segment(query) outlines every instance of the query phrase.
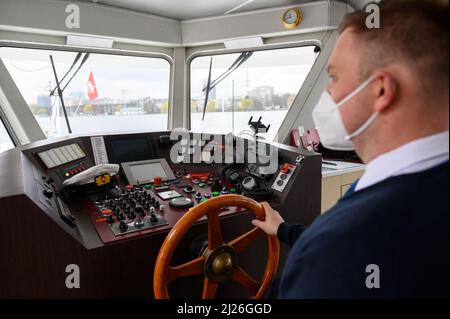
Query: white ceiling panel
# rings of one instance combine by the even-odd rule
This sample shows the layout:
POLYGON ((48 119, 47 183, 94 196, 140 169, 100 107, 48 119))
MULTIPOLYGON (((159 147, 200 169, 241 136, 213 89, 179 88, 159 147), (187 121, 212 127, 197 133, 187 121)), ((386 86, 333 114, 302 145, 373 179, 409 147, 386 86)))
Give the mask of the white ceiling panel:
MULTIPOLYGON (((283 6, 294 5, 307 2, 319 1, 321 0, 229 0, 76 0, 79 2, 95 3, 103 5, 126 9, 160 16, 180 20, 187 20, 215 16, 219 16, 236 7, 249 1, 251 1, 234 12, 240 12, 268 8, 283 6)), ((371 0, 344 0, 341 2, 346 2, 359 9, 371 0)), ((67 2, 69 0, 57 0, 67 2)))
MULTIPOLYGON (((78 0, 78 2, 87 2, 128 9, 170 18, 180 20, 196 19, 206 17, 222 15, 226 12, 248 1, 246 0, 96 0, 78 0)), ((236 12, 290 5, 294 5, 300 3, 311 2, 308 0, 255 0, 242 7, 236 12)))

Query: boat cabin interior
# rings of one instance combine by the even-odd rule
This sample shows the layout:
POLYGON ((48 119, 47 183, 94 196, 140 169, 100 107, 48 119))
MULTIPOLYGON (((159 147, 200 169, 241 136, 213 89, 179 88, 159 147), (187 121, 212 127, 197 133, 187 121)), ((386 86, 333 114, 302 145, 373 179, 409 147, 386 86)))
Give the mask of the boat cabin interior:
MULTIPOLYGON (((355 182, 365 173, 366 165, 353 149, 326 147, 313 111, 330 80, 328 62, 340 34, 339 27, 345 16, 360 9, 375 15, 378 4, 369 12, 369 1, 351 0, 216 0, 0 0, 0 221, 0 298, 79 299, 116 298, 162 299, 173 298, 271 298, 288 259, 289 245, 280 244, 276 234, 268 234, 252 223, 266 218, 267 204, 290 224, 310 225, 342 199, 355 182)), ((377 23, 377 15, 370 22, 377 23)))

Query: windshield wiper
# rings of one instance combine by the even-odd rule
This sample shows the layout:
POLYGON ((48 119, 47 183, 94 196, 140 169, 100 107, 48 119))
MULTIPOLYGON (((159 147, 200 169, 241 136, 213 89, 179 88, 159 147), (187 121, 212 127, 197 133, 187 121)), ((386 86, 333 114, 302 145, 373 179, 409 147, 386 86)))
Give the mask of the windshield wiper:
POLYGON ((60 81, 57 75, 55 66, 52 55, 49 56, 51 63, 56 83, 55 88, 50 92, 49 96, 53 96, 56 89, 60 100, 69 134, 73 133, 72 132, 68 118, 67 111, 64 102, 63 96, 63 92, 68 85, 74 77, 79 71, 88 58, 90 53, 86 53, 82 61, 78 67, 61 90, 61 84, 66 77, 70 72, 81 57, 82 53, 80 52, 76 56, 74 61, 69 69, 60 81))
MULTIPOLYGON (((78 53, 75 58, 71 66, 64 76, 61 78, 60 83, 62 83, 62 82, 70 72, 73 68, 80 58, 82 54, 82 52, 78 52, 78 53)), ((49 96, 52 96, 56 90, 57 88, 57 84, 51 92, 50 92, 49 96)))
POLYGON ((209 96, 209 92, 228 76, 238 68, 246 61, 252 56, 253 52, 249 51, 244 51, 239 56, 225 72, 221 74, 218 78, 211 82, 212 59, 211 56, 209 71, 208 79, 206 87, 201 90, 205 93, 205 99, 202 118, 202 121, 204 121, 205 114, 209 96))
POLYGON ((202 121, 204 121, 205 114, 208 101, 209 97, 209 93, 211 89, 211 79, 212 61, 212 56, 210 59, 210 63, 208 77, 207 84, 206 88, 204 105, 202 117, 202 121))

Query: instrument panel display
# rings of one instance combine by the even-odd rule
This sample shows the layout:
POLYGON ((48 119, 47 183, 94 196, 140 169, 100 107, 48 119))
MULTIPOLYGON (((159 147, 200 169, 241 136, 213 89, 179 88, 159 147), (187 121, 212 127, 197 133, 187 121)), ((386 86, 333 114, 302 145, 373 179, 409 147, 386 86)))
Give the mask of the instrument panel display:
POLYGON ((37 154, 48 170, 68 163, 82 158, 86 157, 86 155, 80 146, 76 143, 72 144, 50 149, 37 154))

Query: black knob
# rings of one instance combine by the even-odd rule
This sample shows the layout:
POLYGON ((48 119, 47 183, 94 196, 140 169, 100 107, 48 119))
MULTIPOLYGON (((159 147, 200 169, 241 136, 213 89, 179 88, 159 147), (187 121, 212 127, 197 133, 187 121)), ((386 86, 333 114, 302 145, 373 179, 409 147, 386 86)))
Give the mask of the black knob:
POLYGON ((223 186, 222 185, 219 178, 215 178, 213 183, 211 187, 211 192, 220 192, 223 186))
POLYGON ((125 215, 122 213, 118 214, 118 218, 117 216, 118 220, 122 221, 125 220, 125 215))
POLYGON ((106 219, 109 224, 112 224, 114 222, 113 215, 109 214, 111 215, 108 215, 106 219))
POLYGON ((128 228, 128 226, 126 222, 122 221, 121 221, 119 225, 119 229, 121 232, 125 232, 128 228))
POLYGON ((144 207, 139 207, 141 206, 137 207, 136 206, 135 213, 136 213, 138 217, 145 217, 145 212, 143 208, 144 207))
POLYGON ((151 216, 150 220, 152 224, 156 224, 158 221, 158 219, 155 214, 151 214, 151 216))
POLYGON ((52 191, 49 189, 45 189, 43 192, 44 196, 48 198, 49 199, 51 199, 52 198, 54 194, 53 191, 52 191))
POLYGON ((242 195, 242 187, 240 183, 236 184, 236 193, 240 195, 241 193, 242 195))

